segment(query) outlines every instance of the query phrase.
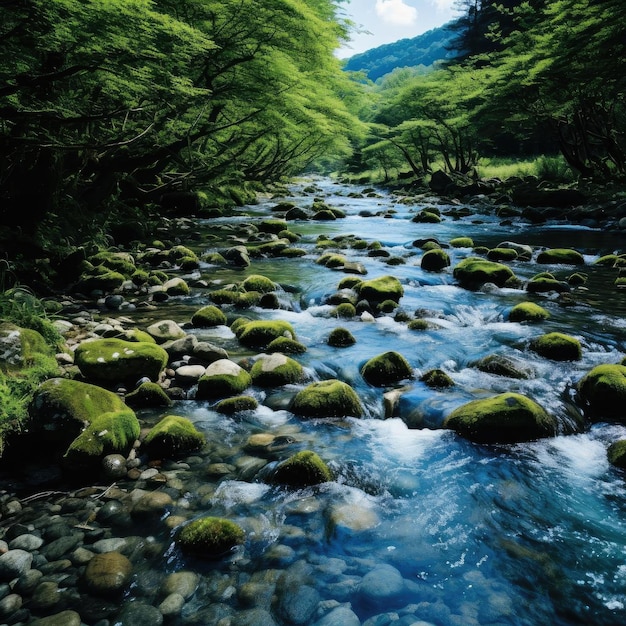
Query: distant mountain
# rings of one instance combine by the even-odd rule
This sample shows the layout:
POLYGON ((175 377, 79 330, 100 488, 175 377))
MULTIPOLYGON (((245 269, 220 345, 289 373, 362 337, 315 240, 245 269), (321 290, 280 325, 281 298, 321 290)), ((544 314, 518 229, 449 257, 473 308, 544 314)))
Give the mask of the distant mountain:
POLYGON ((451 24, 447 24, 412 38, 403 39, 393 43, 383 45, 353 56, 348 59, 344 67, 346 71, 364 71, 368 78, 374 81, 397 68, 418 66, 419 65, 430 66, 436 61, 452 57, 455 54, 447 49, 451 41, 457 34, 451 30, 451 24))

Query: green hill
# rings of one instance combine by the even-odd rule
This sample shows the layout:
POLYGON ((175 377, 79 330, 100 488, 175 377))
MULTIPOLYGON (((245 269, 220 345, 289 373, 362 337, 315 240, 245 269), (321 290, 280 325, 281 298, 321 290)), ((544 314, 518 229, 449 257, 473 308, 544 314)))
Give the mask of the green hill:
POLYGON ((383 45, 353 56, 348 59, 344 68, 347 71, 364 71, 368 78, 374 81, 397 68, 420 66, 418 65, 430 66, 436 61, 452 57, 454 53, 448 49, 450 42, 457 35, 450 29, 450 24, 433 29, 416 37, 404 39, 388 44, 383 45))

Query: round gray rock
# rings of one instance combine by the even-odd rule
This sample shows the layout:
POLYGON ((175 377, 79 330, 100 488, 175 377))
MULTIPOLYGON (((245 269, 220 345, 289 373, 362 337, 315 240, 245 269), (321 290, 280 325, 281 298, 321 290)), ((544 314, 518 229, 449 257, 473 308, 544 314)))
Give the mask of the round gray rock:
POLYGON ((22 575, 31 568, 33 557, 29 552, 19 549, 14 549, 0 555, 0 581, 9 581, 22 575))

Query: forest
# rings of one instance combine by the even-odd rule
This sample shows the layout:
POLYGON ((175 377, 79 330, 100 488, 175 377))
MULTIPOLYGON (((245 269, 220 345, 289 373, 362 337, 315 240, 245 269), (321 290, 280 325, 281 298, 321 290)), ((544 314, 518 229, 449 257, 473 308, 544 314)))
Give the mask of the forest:
POLYGON ((351 173, 383 168, 386 179, 394 172, 419 182, 436 169, 476 176, 481 157, 520 158, 557 154, 576 180, 617 181, 626 175, 625 41, 626 5, 620 0, 462 0, 460 16, 453 24, 452 58, 425 73, 424 68, 399 68, 373 83, 358 73, 344 71, 333 51, 349 37, 351 23, 342 17, 342 3, 330 0, 278 0, 273 2, 188 0, 4 0, 0 7, 0 236, 5 259, 16 271, 41 255, 52 265, 77 246, 112 234, 141 240, 152 212, 174 193, 194 191, 198 208, 240 203, 268 185, 309 169, 351 173))

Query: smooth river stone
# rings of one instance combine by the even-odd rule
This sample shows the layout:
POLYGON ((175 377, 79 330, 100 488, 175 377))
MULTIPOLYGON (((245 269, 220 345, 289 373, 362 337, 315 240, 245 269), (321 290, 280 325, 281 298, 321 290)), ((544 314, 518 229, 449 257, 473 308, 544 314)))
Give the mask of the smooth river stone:
POLYGON ((405 582, 400 572, 394 567, 387 565, 380 565, 365 575, 362 580, 359 589, 360 595, 365 603, 371 606, 383 608, 393 604, 405 590, 405 582))
POLYGON ((19 549, 14 549, 0 555, 0 581, 8 581, 20 576, 30 569, 34 557, 27 551, 19 549))
POLYGON ((315 624, 315 626, 361 626, 361 622, 357 615, 349 608, 341 606, 334 609, 315 624))
POLYGON ((29 626, 81 626, 81 616, 76 612, 71 610, 67 610, 56 614, 37 619, 30 623, 29 626))
POLYGON ((163 595, 180 594, 184 599, 188 599, 193 595, 197 588, 199 580, 198 575, 192 572, 180 571, 171 574, 164 579, 160 587, 160 593, 163 595))
POLYGON ((9 546, 10 550, 19 549, 30 552, 37 550, 43 545, 44 541, 41 537, 31 534, 22 534, 10 541, 9 546))
POLYGON ((85 568, 84 579, 86 585, 89 590, 97 595, 108 595, 116 593, 124 589, 130 581, 132 573, 132 565, 129 559, 117 552, 111 552, 95 555, 85 568))

